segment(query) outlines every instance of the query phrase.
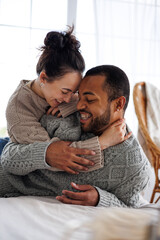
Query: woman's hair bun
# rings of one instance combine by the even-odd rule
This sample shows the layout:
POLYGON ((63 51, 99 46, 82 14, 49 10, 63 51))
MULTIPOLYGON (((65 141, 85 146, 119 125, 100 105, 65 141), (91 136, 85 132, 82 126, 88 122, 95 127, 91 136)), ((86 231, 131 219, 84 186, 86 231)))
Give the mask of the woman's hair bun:
POLYGON ((75 37, 72 33, 74 28, 73 25, 71 28, 70 26, 68 30, 64 32, 60 32, 52 31, 48 33, 47 34, 44 40, 44 44, 43 49, 54 50, 70 49, 77 50, 80 48, 80 43, 75 37))

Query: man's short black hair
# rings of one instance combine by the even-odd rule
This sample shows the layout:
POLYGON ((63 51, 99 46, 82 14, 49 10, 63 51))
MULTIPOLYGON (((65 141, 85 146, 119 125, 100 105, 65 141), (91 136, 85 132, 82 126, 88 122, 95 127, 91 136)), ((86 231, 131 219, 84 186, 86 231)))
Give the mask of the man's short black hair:
POLYGON ((85 77, 90 76, 94 76, 98 75, 105 76, 105 81, 104 86, 103 86, 107 93, 108 97, 108 101, 112 102, 111 101, 122 96, 123 96, 126 98, 126 102, 124 108, 124 112, 126 109, 128 104, 130 92, 130 87, 128 78, 124 71, 117 67, 113 65, 100 65, 102 66, 98 66, 91 69, 86 72, 85 77))

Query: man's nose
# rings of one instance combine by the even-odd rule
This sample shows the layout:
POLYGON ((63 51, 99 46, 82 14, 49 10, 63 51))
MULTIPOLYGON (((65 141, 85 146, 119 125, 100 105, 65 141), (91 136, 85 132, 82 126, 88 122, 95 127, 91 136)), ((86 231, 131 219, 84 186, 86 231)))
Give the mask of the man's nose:
POLYGON ((86 108, 86 106, 84 102, 80 100, 79 100, 77 104, 77 110, 81 110, 86 108))

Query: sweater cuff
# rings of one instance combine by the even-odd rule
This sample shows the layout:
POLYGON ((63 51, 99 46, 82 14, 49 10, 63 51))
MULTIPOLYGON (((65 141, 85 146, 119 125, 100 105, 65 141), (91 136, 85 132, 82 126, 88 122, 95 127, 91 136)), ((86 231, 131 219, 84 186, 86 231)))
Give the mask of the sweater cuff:
POLYGON ((97 205, 97 207, 108 207, 112 204, 110 204, 112 200, 110 196, 110 193, 106 191, 102 190, 99 188, 95 186, 94 186, 98 192, 99 194, 99 201, 97 205))
POLYGON ((61 113, 63 118, 64 118, 77 111, 77 107, 78 99, 74 99, 72 100, 68 103, 66 103, 64 102, 59 105, 58 108, 60 112, 61 113))
MULTIPOLYGON (((92 161, 94 161, 95 165, 93 166, 86 166, 88 167, 88 171, 87 172, 93 171, 103 167, 104 165, 104 160, 103 151, 102 153, 98 137, 97 136, 90 139, 84 141, 74 142, 70 145, 72 147, 84 149, 88 149, 92 150, 97 154, 93 155, 82 155, 82 157, 92 161)), ((83 171, 81 172, 85 172, 87 171, 83 171)))
MULTIPOLYGON (((65 171, 54 167, 52 167, 46 163, 49 168, 49 170, 54 171, 65 171)), ((52 143, 58 141, 62 141, 57 137, 53 137, 51 140, 49 145, 48 146, 52 143)))
POLYGON ((38 142, 38 144, 35 143, 32 151, 32 159, 35 161, 33 161, 35 164, 36 169, 47 169, 52 168, 46 163, 45 159, 46 155, 46 153, 48 146, 52 143, 50 142, 38 142))

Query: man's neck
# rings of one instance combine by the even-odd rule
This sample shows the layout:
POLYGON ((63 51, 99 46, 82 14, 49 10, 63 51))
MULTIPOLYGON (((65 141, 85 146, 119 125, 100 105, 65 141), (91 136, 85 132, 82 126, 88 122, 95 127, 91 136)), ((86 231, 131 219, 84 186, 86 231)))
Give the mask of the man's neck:
POLYGON ((125 116, 121 116, 123 117, 120 117, 116 119, 115 119, 108 124, 109 125, 105 125, 99 129, 95 130, 97 131, 93 133, 98 136, 99 136, 109 127, 115 122, 123 118, 125 116))

